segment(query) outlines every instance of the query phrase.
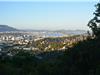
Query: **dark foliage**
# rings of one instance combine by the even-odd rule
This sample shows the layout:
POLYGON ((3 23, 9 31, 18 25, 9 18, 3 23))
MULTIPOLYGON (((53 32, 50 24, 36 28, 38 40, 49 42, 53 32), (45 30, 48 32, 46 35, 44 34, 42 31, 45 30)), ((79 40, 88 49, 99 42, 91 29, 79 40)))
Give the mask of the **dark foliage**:
POLYGON ((93 33, 93 35, 97 36, 95 37, 100 37, 100 25, 97 24, 100 24, 100 20, 98 19, 100 16, 100 4, 99 2, 96 6, 95 4, 96 10, 94 13, 95 17, 94 18, 90 20, 88 24, 89 28, 91 28, 91 29, 93 33))
MULTIPOLYGON (((34 57, 36 56, 33 55, 29 53, 31 52, 25 52, 21 51, 13 57, 12 58, 8 57, 3 58, 5 59, 0 59, 0 75, 100 75, 100 41, 99 41, 100 39, 96 39, 92 40, 91 39, 83 42, 80 42, 72 48, 69 49, 64 52, 63 55, 60 55, 55 57, 47 58, 49 59, 40 60, 34 57)), ((47 54, 49 54, 48 52, 47 54)))

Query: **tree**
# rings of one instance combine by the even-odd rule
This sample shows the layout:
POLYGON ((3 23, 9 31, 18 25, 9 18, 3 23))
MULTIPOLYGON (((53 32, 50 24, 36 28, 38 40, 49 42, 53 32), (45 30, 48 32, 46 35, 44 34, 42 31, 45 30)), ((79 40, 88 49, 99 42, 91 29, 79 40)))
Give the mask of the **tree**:
POLYGON ((100 35, 100 18, 99 20, 100 14, 100 3, 99 3, 95 5, 96 9, 96 10, 93 14, 95 15, 93 19, 90 20, 88 24, 89 28, 91 28, 93 35, 96 35, 94 36, 99 37, 100 35))

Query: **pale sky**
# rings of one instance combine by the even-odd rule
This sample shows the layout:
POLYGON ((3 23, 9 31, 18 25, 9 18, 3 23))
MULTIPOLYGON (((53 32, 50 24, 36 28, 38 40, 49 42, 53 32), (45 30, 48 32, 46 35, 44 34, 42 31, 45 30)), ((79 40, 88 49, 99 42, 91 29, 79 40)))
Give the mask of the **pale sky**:
POLYGON ((0 24, 4 24, 20 29, 44 29, 48 30, 47 29, 51 30, 66 29, 66 30, 71 29, 88 29, 88 27, 86 26, 88 22, 92 17, 93 19, 93 12, 95 11, 95 7, 94 6, 97 2, 94 0, 85 0, 82 2, 79 0, 74 0, 66 1, 64 0, 60 2, 57 0, 50 1, 52 0, 44 1, 46 0, 39 1, 41 0, 35 1, 37 0, 31 1, 32 0, 28 1, 24 1, 20 2, 17 0, 17 2, 11 1, 10 0, 6 1, 3 0, 3 1, 0 0, 0 24))
POLYGON ((53 1, 54 3, 54 1, 58 2, 58 1, 62 2, 63 1, 67 2, 71 1, 76 2, 74 1, 83 2, 89 2, 98 1, 100 0, 0 0, 1 1, 25 1, 23 2, 28 1, 26 2, 33 1, 33 2, 36 1, 34 2, 40 1, 38 2, 42 1, 40 2, 45 1, 49 1, 49 2, 53 1))

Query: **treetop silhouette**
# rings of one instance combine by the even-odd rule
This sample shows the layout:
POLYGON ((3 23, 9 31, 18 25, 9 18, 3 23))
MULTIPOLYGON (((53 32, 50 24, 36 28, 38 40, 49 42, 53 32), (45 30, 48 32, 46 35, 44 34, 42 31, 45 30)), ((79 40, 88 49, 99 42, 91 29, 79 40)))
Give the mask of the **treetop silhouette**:
POLYGON ((89 21, 88 25, 89 27, 92 31, 93 35, 96 35, 94 36, 99 37, 100 35, 100 18, 99 20, 100 16, 100 3, 98 3, 95 5, 96 9, 95 12, 93 14, 95 15, 94 18, 89 21))

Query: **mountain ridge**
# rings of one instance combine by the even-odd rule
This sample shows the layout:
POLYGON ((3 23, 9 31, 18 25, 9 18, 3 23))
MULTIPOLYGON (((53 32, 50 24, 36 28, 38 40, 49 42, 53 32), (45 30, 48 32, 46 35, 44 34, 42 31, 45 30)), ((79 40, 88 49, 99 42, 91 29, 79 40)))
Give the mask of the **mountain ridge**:
POLYGON ((76 30, 42 30, 44 29, 40 30, 32 29, 28 29, 22 30, 24 29, 19 29, 12 27, 8 25, 0 25, 0 32, 5 32, 18 31, 31 32, 55 32, 53 33, 57 32, 58 33, 71 34, 75 35, 82 34, 86 33, 86 30, 78 30, 80 29, 76 30))
POLYGON ((19 30, 13 27, 11 27, 7 25, 0 25, 0 32, 4 32, 11 31, 19 31, 19 30))

